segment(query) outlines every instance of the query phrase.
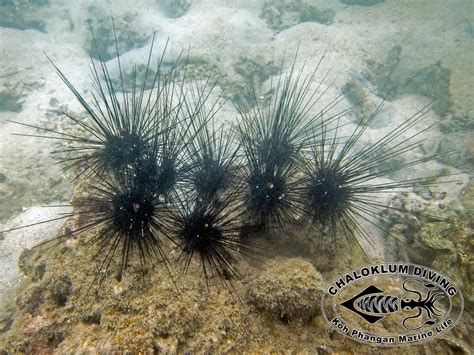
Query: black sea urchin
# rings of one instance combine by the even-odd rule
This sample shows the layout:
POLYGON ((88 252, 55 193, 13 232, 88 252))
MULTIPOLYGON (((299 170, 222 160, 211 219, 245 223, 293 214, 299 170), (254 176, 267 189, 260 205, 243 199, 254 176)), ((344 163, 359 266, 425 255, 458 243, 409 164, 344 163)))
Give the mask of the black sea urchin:
MULTIPOLYGON (((129 166, 140 162, 142 158, 153 154, 153 144, 159 134, 170 134, 175 125, 189 117, 184 114, 184 89, 178 90, 175 85, 177 81, 184 81, 184 76, 178 75, 177 68, 180 58, 165 72, 162 66, 167 44, 156 65, 152 69, 151 62, 155 38, 153 37, 143 77, 139 80, 136 66, 132 71, 131 85, 126 85, 114 28, 114 34, 119 75, 118 83, 112 79, 108 66, 102 60, 100 53, 98 53, 99 63, 91 59, 93 83, 95 90, 90 101, 83 97, 60 69, 50 60, 59 76, 76 98, 86 113, 86 117, 75 117, 69 113, 63 112, 82 133, 70 133, 19 123, 52 134, 48 136, 39 134, 40 138, 58 139, 68 144, 68 147, 55 152, 65 164, 67 168, 78 167, 105 176, 110 172, 116 173, 129 166)), ((94 33, 91 27, 92 35, 96 44, 94 33)))
MULTIPOLYGON (((178 190, 184 190, 195 182, 196 172, 202 162, 199 157, 207 156, 212 148, 217 146, 212 142, 204 141, 207 133, 212 136, 216 134, 209 131, 207 125, 221 106, 220 96, 211 101, 210 97, 216 85, 211 73, 200 85, 192 85, 187 92, 182 92, 179 98, 180 107, 175 107, 171 110, 165 109, 160 111, 162 116, 158 117, 158 131, 153 142, 153 147, 159 167, 158 183, 161 187, 162 195, 169 200, 173 197, 177 197, 178 190)), ((208 177, 213 171, 204 171, 208 177)), ((206 170, 207 166, 202 168, 206 170)))
POLYGON ((181 201, 174 211, 173 223, 168 232, 168 237, 176 239, 181 251, 179 258, 183 265, 183 269, 186 274, 194 256, 198 255, 207 284, 210 277, 217 276, 232 293, 233 289, 232 279, 239 278, 239 273, 236 266, 236 255, 242 254, 252 258, 258 255, 259 249, 256 244, 240 238, 240 231, 243 215, 242 203, 238 202, 237 197, 240 193, 241 188, 235 187, 218 198, 214 198, 210 201, 190 202, 181 201))
MULTIPOLYGON (((119 270, 120 279, 134 256, 139 260, 140 270, 144 274, 148 266, 163 261, 169 272, 168 260, 161 246, 160 236, 170 222, 168 208, 160 199, 159 188, 155 185, 139 185, 132 174, 125 174, 115 179, 104 179, 98 174, 89 185, 89 194, 73 204, 76 209, 75 214, 83 224, 72 236, 76 236, 90 230, 90 237, 86 239, 86 245, 94 245, 96 250, 92 260, 100 262, 95 280, 100 285, 106 275, 112 260, 117 253, 121 258, 119 270)), ((58 238, 62 240, 72 237, 69 235, 58 238)))
POLYGON ((199 203, 209 203, 221 193, 230 188, 236 183, 237 177, 236 175, 240 167, 239 146, 234 144, 235 138, 235 133, 229 130, 223 125, 216 129, 213 121, 209 124, 205 124, 203 128, 199 128, 199 131, 188 147, 191 164, 191 168, 189 174, 189 185, 190 193, 195 196, 195 201, 199 203))
MULTIPOLYGON (((204 107, 209 94, 213 87, 208 82, 197 92, 191 90, 193 96, 199 96, 199 101, 191 100, 181 89, 178 95, 165 95, 157 107, 157 112, 154 117, 155 123, 155 133, 149 144, 148 149, 134 165, 136 169, 135 180, 140 184, 145 186, 150 184, 157 187, 157 191, 165 201, 170 201, 176 197, 181 189, 188 183, 190 172, 193 168, 193 162, 188 150, 189 146, 193 144, 196 136, 210 118, 204 111, 204 107), (176 100, 179 104, 172 104, 176 100)), ((173 87, 171 91, 177 91, 173 87)), ((217 105, 217 100, 213 105, 217 105)))
MULTIPOLYGON (((248 186, 245 198, 249 217, 255 225, 265 228, 275 223, 281 226, 290 221, 299 201, 296 192, 295 177, 300 170, 301 152, 308 142, 311 135, 307 132, 313 132, 320 124, 318 118, 337 104, 339 97, 320 110, 317 116, 312 115, 311 111, 318 102, 324 92, 320 92, 323 81, 319 83, 316 88, 312 88, 320 62, 316 68, 308 75, 304 74, 304 66, 300 71, 296 71, 294 62, 288 74, 279 78, 276 83, 271 83, 272 100, 267 107, 262 107, 253 91, 253 109, 249 112, 240 111, 241 118, 237 127, 238 134, 246 161, 246 166, 244 170, 244 179, 248 186)), ((334 116, 327 119, 333 120, 334 116)))
POLYGON ((71 155, 64 159, 68 167, 78 167, 82 171, 75 177, 85 190, 84 197, 74 200, 71 207, 75 210, 69 214, 60 216, 54 220, 76 217, 81 223, 73 232, 43 244, 55 245, 71 237, 85 235, 86 243, 97 249, 93 259, 100 262, 94 283, 101 284, 115 256, 122 255, 118 274, 122 275, 133 258, 138 258, 142 272, 153 262, 164 261, 168 269, 168 263, 159 241, 159 234, 165 230, 170 221, 169 207, 173 199, 178 197, 181 184, 185 182, 193 165, 186 150, 209 119, 207 112, 216 112, 219 99, 215 101, 210 111, 204 110, 215 83, 210 76, 200 85, 191 86, 186 84, 187 59, 181 67, 180 58, 165 73, 162 67, 164 51, 155 68, 151 68, 154 36, 143 76, 139 81, 136 66, 132 72, 132 80, 130 85, 125 81, 119 54, 117 49, 117 60, 119 75, 118 84, 113 80, 105 63, 92 61, 92 70, 96 93, 89 104, 55 65, 56 71, 76 97, 87 113, 87 117, 82 119, 66 114, 83 134, 72 134, 30 126, 53 134, 37 136, 48 139, 60 139, 72 145, 59 153, 71 155))
POLYGON ((83 186, 84 192, 75 197, 70 207, 74 209, 71 213, 64 214, 54 219, 12 229, 26 228, 37 224, 48 223, 54 220, 75 218, 77 225, 56 238, 46 241, 36 246, 54 247, 67 240, 74 238, 81 237, 83 243, 93 251, 92 262, 96 264, 95 279, 90 283, 89 291, 96 285, 97 292, 105 279, 116 256, 120 256, 120 261, 117 272, 117 278, 121 279, 129 265, 137 260, 139 269, 144 276, 149 266, 160 263, 164 265, 172 278, 168 260, 160 239, 168 229, 168 225, 175 223, 170 218, 169 207, 163 202, 157 185, 149 184, 137 184, 136 172, 129 171, 116 177, 104 177, 99 174, 95 174, 83 186))
POLYGON ((388 214, 382 214, 383 210, 394 209, 382 202, 381 197, 387 193, 411 191, 414 187, 436 185, 433 177, 415 178, 408 178, 396 181, 384 181, 380 179, 404 169, 434 159, 433 155, 406 161, 400 159, 404 154, 417 148, 423 140, 421 136, 431 125, 404 139, 402 138, 407 131, 421 121, 429 110, 429 105, 423 108, 374 143, 357 148, 360 139, 371 123, 379 114, 382 103, 372 115, 365 117, 348 138, 338 137, 338 122, 331 129, 323 122, 318 139, 314 141, 304 169, 304 176, 300 182, 299 188, 301 195, 301 213, 309 220, 320 236, 328 233, 335 239, 338 231, 342 231, 346 238, 361 236, 370 243, 371 237, 364 226, 366 223, 384 231, 385 225, 394 222, 388 214), (328 130, 333 131, 333 135, 328 137, 328 130))

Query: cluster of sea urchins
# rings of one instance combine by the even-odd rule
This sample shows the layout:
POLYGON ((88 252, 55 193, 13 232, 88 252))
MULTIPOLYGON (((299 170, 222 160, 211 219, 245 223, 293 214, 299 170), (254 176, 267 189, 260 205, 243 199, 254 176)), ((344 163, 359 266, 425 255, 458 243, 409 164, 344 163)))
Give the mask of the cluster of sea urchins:
POLYGON ((379 203, 377 197, 381 192, 408 189, 418 184, 430 184, 430 179, 406 179, 402 181, 378 183, 374 179, 422 161, 426 158, 385 168, 383 163, 417 147, 417 134, 400 143, 395 139, 418 122, 426 112, 425 108, 373 144, 358 150, 353 148, 378 112, 366 118, 349 137, 338 137, 338 119, 344 112, 331 116, 326 113, 341 100, 340 96, 324 107, 316 107, 323 92, 321 82, 315 87, 317 68, 305 75, 305 68, 295 70, 295 64, 271 86, 272 99, 264 105, 255 98, 251 110, 242 110, 236 125, 229 127, 217 124, 216 116, 222 103, 221 96, 211 100, 217 82, 210 78, 193 84, 186 76, 186 59, 180 58, 171 65, 164 66, 164 55, 152 66, 153 43, 145 70, 139 75, 135 67, 130 79, 126 81, 117 49, 118 80, 111 77, 108 66, 100 59, 91 63, 95 90, 91 100, 85 99, 54 64, 56 71, 85 110, 84 118, 65 114, 82 133, 69 133, 34 127, 48 133, 42 137, 64 140, 68 146, 58 151, 66 168, 71 168, 88 192, 72 202, 73 212, 60 218, 80 217, 81 225, 73 232, 54 239, 59 243, 66 239, 86 235, 86 243, 97 246, 94 258, 101 261, 95 281, 100 286, 114 258, 120 258, 120 277, 131 262, 137 261, 142 271, 156 262, 163 263, 169 271, 170 262, 163 241, 164 237, 181 250, 179 258, 186 271, 194 256, 200 260, 205 277, 217 275, 226 286, 238 273, 235 263, 235 255, 261 252, 250 237, 241 238, 241 227, 251 227, 264 233, 279 228, 289 228, 296 219, 305 218, 318 232, 314 237, 342 232, 350 237, 366 233, 360 221, 378 225, 390 218, 379 216, 379 210, 388 207, 379 203))

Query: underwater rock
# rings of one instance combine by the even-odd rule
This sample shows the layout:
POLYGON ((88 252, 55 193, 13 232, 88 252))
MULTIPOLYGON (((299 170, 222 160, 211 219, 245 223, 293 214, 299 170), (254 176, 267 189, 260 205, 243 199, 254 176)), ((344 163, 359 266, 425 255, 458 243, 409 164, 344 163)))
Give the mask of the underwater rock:
MULTIPOLYGON (((472 228, 472 222, 466 215, 459 215, 461 216, 451 217, 450 221, 439 221, 426 226, 421 231, 418 237, 424 245, 430 248, 434 254, 430 261, 433 268, 447 275, 456 281, 461 287, 465 300, 466 308, 471 309, 474 303, 474 234, 472 228)), ((425 263, 429 260, 424 260, 425 263)))
POLYGON ((96 310, 95 310, 82 315, 80 320, 84 323, 88 325, 92 325, 95 324, 100 325, 101 321, 101 315, 100 311, 96 310))
POLYGON ((22 95, 16 95, 10 92, 1 91, 0 94, 0 112, 19 112, 22 110, 22 106, 23 106, 21 101, 22 95))
POLYGON ((23 108, 24 98, 28 96, 33 91, 43 88, 46 82, 44 78, 39 79, 34 77, 21 80, 18 79, 18 73, 31 70, 32 66, 20 67, 6 67, 2 68, 2 80, 0 83, 0 112, 21 112, 23 108))
POLYGON ((402 74, 398 68, 401 58, 402 46, 394 46, 389 52, 385 61, 381 63, 371 60, 367 62, 368 69, 362 73, 363 78, 371 83, 375 88, 379 96, 387 100, 392 100, 403 94, 415 94, 425 96, 433 101, 433 108, 434 112, 441 116, 445 116, 451 108, 452 104, 449 87, 451 74, 449 70, 443 67, 440 62, 414 71, 408 74, 402 74))
POLYGON ((22 311, 28 313, 32 315, 36 315, 39 311, 42 304, 43 304, 44 300, 45 289, 40 285, 31 285, 18 294, 16 301, 17 308, 22 311))
POLYGON ((41 280, 44 275, 46 270, 46 266, 45 262, 41 260, 41 256, 35 251, 27 248, 22 251, 20 255, 18 264, 21 271, 27 276, 31 278, 31 280, 36 281, 41 280))
MULTIPOLYGON (((143 77, 146 71, 148 72, 148 76, 152 78, 156 76, 156 71, 148 67, 144 64, 139 64, 131 68, 124 69, 121 78, 113 78, 111 79, 114 86, 117 87, 123 83, 125 90, 133 90, 134 84, 136 87, 137 83, 133 81, 138 77, 143 77)), ((145 82, 145 90, 148 90, 152 88, 152 82, 145 82)))
POLYGON ((260 84, 267 80, 270 76, 278 74, 280 68, 274 66, 272 62, 266 63, 259 63, 251 59, 247 58, 240 58, 238 62, 233 65, 235 72, 241 76, 247 83, 251 85, 260 84))
POLYGON ((464 191, 462 196, 461 201, 464 207, 467 211, 474 211, 474 180, 471 180, 468 185, 464 191))
POLYGON ((265 2, 265 3, 259 17, 264 19, 268 26, 277 33, 300 23, 309 22, 317 22, 326 25, 331 25, 335 14, 333 10, 329 9, 320 9, 302 0, 279 0, 277 1, 265 2))
POLYGON ((446 133, 464 133, 468 132, 472 135, 474 131, 474 118, 466 114, 462 115, 462 114, 457 116, 449 115, 441 121, 439 125, 441 132, 446 133))
MULTIPOLYGON (((235 73, 239 75, 242 79, 234 80, 229 80, 223 86, 225 90, 230 92, 230 96, 234 104, 241 110, 245 111, 249 109, 251 105, 250 103, 254 101, 253 93, 249 92, 249 88, 255 88, 256 92, 259 92, 262 85, 268 78, 279 73, 280 69, 279 67, 275 66, 273 62, 263 63, 265 62, 260 62, 247 58, 241 58, 233 66, 235 73)), ((271 96, 270 92, 267 96, 271 96)))
POLYGON ((16 301, 18 309, 33 315, 41 314, 41 308, 44 304, 55 308, 64 307, 68 299, 72 292, 72 283, 70 278, 66 275, 52 276, 48 273, 48 277, 44 277, 46 268, 46 263, 42 260, 42 256, 37 249, 27 249, 20 255, 20 268, 30 277, 31 283, 25 284, 26 287, 18 292, 16 301))
POLYGON ((349 101, 350 103, 358 108, 362 108, 364 106, 366 99, 366 95, 362 86, 358 81, 354 80, 348 82, 342 87, 342 91, 343 91, 345 96, 349 101))
POLYGON ((72 283, 70 278, 66 275, 62 275, 62 276, 56 279, 52 279, 49 285, 47 297, 48 297, 59 307, 64 307, 68 299, 72 292, 72 283))
POLYGON ((248 299, 252 303, 259 309, 269 313, 281 319, 293 321, 299 319, 308 320, 321 312, 320 303, 322 293, 324 289, 324 283, 322 275, 316 270, 312 264, 300 258, 283 259, 279 258, 272 261, 266 266, 262 273, 253 280, 249 288, 248 295, 248 299))
MULTIPOLYGON (((174 75, 178 78, 186 77, 189 81, 190 79, 199 80, 207 80, 214 75, 220 77, 225 75, 225 74, 218 72, 218 68, 202 57, 194 56, 189 53, 184 58, 182 57, 173 59, 168 56, 169 53, 165 53, 161 66, 160 71, 163 80, 170 75, 174 75)), ((157 73, 153 67, 149 67, 144 63, 131 66, 125 66, 122 68, 123 72, 121 77, 112 77, 111 80, 115 87, 120 87, 123 85, 126 90, 132 90, 137 85, 136 78, 143 78, 147 72, 147 78, 154 78, 157 73)), ((144 84, 144 90, 150 90, 153 86, 153 80, 148 80, 144 84)))
POLYGON ((157 3, 164 12, 165 12, 168 17, 173 18, 177 18, 182 16, 187 13, 191 5, 191 0, 157 0, 157 3))
POLYGON ((369 69, 363 72, 362 76, 374 86, 379 96, 380 96, 387 100, 393 100, 396 96, 399 85, 399 80, 395 75, 395 71, 400 63, 401 57, 402 47, 397 45, 390 49, 384 62, 379 63, 370 59, 367 63, 369 69))
MULTIPOLYGON (((46 271, 46 266, 40 254, 30 248, 43 241, 41 238, 46 238, 51 235, 59 232, 62 221, 55 221, 51 223, 39 224, 28 229, 20 229, 2 233, 5 237, 0 239, 0 268, 2 271, 0 275, 0 306, 2 301, 9 306, 13 299, 14 289, 22 279, 27 285, 42 280, 46 271), (27 277, 21 277, 23 272, 27 277)), ((22 225, 35 223, 50 218, 57 217, 56 212, 61 213, 50 208, 33 207, 28 209, 23 213, 11 220, 5 225, 0 225, 0 229, 4 230, 22 225)), ((36 296, 41 295, 42 299, 43 293, 42 288, 35 291, 36 296)), ((29 301, 22 302, 20 299, 20 304, 29 303, 29 301)), ((20 298, 24 297, 23 293, 20 293, 20 298)), ((66 207, 61 211, 66 212, 66 207)), ((34 289, 29 289, 30 294, 34 289)))
POLYGON ((41 316, 30 317, 30 316, 24 329, 25 335, 22 337, 16 337, 7 347, 0 347, 0 353, 10 354, 13 353, 36 354, 52 354, 54 350, 63 340, 67 332, 66 327, 62 327, 55 321, 48 320, 41 316))
POLYGON ((438 153, 443 162, 446 164, 460 168, 464 167, 468 170, 471 169, 474 164, 474 156, 473 152, 468 151, 468 146, 472 141, 472 134, 453 133, 451 134, 445 134, 440 142, 438 153))
POLYGON ((384 2, 384 0, 339 0, 343 3, 348 5, 365 6, 373 6, 384 2))
MULTIPOLYGON (((111 21, 109 17, 105 16, 98 19, 97 12, 101 13, 102 9, 92 6, 88 10, 91 15, 91 25, 93 29, 96 42, 89 35, 85 45, 85 49, 92 58, 99 59, 99 54, 102 61, 107 61, 116 57, 116 44, 114 40, 114 35, 111 21)), ((128 13, 115 19, 116 23, 120 23, 116 30, 117 42, 119 53, 122 54, 132 49, 141 47, 150 39, 150 35, 143 34, 137 31, 136 23, 138 20, 138 13, 128 13)))
MULTIPOLYGON (((68 248, 39 249, 47 264, 47 276, 34 283, 29 277, 18 291, 17 309, 14 316, 5 317, 7 331, 0 338, 0 354, 21 353, 136 353, 141 352, 154 353, 162 351, 168 353, 282 352, 289 349, 306 354, 319 347, 322 352, 351 352, 355 343, 348 338, 335 336, 329 331, 326 321, 319 315, 320 297, 325 285, 321 276, 310 263, 300 258, 282 258, 274 260, 267 265, 261 275, 252 280, 249 275, 257 275, 258 271, 249 266, 242 268, 242 281, 234 284, 236 292, 239 298, 247 293, 247 298, 240 301, 221 285, 219 280, 208 279, 208 286, 201 278, 201 265, 196 262, 191 263, 187 275, 177 276, 178 293, 167 271, 162 266, 145 275, 141 274, 137 268, 131 268, 126 276, 119 282, 113 277, 108 278, 97 295, 86 297, 86 292, 97 271, 98 263, 90 258, 91 250, 86 251, 83 243, 71 240, 68 248), (60 301, 69 289, 71 293, 63 307, 50 296, 59 295, 60 301), (261 312, 255 310, 257 299, 266 308, 261 312), (252 301, 249 296, 257 292, 263 293, 252 301), (300 323, 299 319, 312 320, 300 323), (277 318, 283 314, 283 322, 277 318), (73 287, 69 288, 69 280, 73 287)), ((414 346, 413 350, 445 354, 448 345, 442 340, 414 346)), ((333 277, 348 269, 348 265, 338 266, 336 261, 333 277)), ((374 349, 368 345, 358 344, 360 352, 368 353, 374 349)), ((0 317, 0 331, 4 325, 0 317)), ((113 261, 114 270, 118 263, 113 261)))
MULTIPOLYGON (((177 68, 178 76, 181 76, 181 71, 186 70, 186 76, 188 79, 201 80, 207 80, 211 72, 213 77, 218 78, 218 83, 219 87, 222 91, 223 98, 230 99, 236 107, 245 112, 251 108, 251 103, 255 100, 254 93, 248 89, 254 87, 258 93, 263 83, 273 75, 279 74, 281 68, 275 65, 273 61, 266 62, 258 56, 254 58, 241 57, 233 65, 234 73, 228 73, 206 59, 198 56, 190 56, 186 61, 186 66, 182 65, 178 63, 177 68)), ((259 103, 268 101, 272 93, 263 93, 262 97, 259 97, 259 103)), ((126 83, 131 82, 132 72, 125 71, 124 80, 126 83)), ((137 67, 138 75, 142 75, 145 65, 137 67)), ((164 63, 166 66, 171 68, 174 63, 164 63)), ((155 74, 151 70, 149 76, 155 74)))
POLYGON ((452 103, 449 89, 451 73, 438 62, 438 63, 422 68, 414 72, 406 81, 401 91, 411 93, 422 95, 427 97, 434 101, 433 105, 433 109, 438 115, 443 116, 450 110, 452 103))
POLYGON ((421 227, 420 222, 422 218, 422 213, 425 213, 430 200, 434 197, 428 187, 425 191, 419 191, 419 195, 412 193, 401 193, 393 197, 389 204, 389 208, 385 212, 391 224, 387 230, 387 235, 385 245, 385 257, 387 261, 399 261, 406 262, 413 261, 411 254, 417 254, 420 244, 415 242, 415 236, 419 231, 421 227))
MULTIPOLYGON (((0 334, 5 332, 10 329, 11 326, 13 322, 13 315, 14 314, 5 312, 0 315, 0 334)), ((3 354, 0 348, 0 354, 4 355, 3 354)))
POLYGON ((388 233, 386 248, 386 256, 389 261, 405 261, 428 266, 450 277, 461 287, 464 297, 466 307, 471 307, 474 301, 474 288, 472 284, 474 277, 474 241, 472 229, 472 222, 464 211, 455 211, 442 202, 446 197, 444 193, 438 194, 432 193, 430 199, 416 201, 413 194, 403 194, 394 198, 391 203, 393 207, 399 209, 390 212, 392 221, 398 221, 392 225, 388 233))
POLYGON ((13 29, 24 30, 31 29, 46 32, 45 28, 46 25, 43 19, 37 19, 39 6, 48 4, 48 0, 25 1, 26 0, 2 0, 0 3, 0 27, 13 28, 13 29))
MULTIPOLYGON (((214 285, 210 293, 203 297, 204 281, 195 275, 200 275, 200 265, 196 263, 197 272, 192 266, 189 271, 193 276, 186 280, 181 280, 179 293, 165 268, 160 266, 146 277, 134 269, 121 283, 112 277, 96 296, 92 295, 97 291, 97 285, 91 285, 98 269, 97 260, 92 260, 81 241, 69 240, 64 248, 36 249, 46 262, 47 275, 39 280, 25 279, 18 293, 16 313, 11 331, 4 342, 0 341, 0 354, 3 349, 30 352, 38 351, 68 353, 93 349, 107 353, 118 351, 138 352, 147 349, 158 349, 175 352, 185 339, 194 339, 196 343, 189 343, 183 348, 193 350, 230 349, 234 346, 227 344, 227 335, 237 339, 236 331, 240 332, 249 327, 240 321, 230 322, 228 317, 239 319, 242 315, 240 304, 228 294, 220 295, 220 291, 214 285), (90 286, 93 291, 87 292, 90 286), (210 301, 213 305, 208 307, 210 301)), ((113 261, 115 271, 117 263, 113 261)))

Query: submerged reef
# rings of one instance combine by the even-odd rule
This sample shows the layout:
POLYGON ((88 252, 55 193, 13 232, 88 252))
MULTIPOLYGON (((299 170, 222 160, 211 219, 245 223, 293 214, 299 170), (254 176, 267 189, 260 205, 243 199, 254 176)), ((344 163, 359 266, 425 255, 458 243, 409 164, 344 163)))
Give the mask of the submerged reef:
MULTIPOLYGON (((358 104, 364 103, 364 91, 353 83, 328 103, 320 100, 327 90, 318 66, 310 68, 297 66, 297 53, 288 67, 241 58, 233 69, 250 86, 236 108, 239 117, 228 127, 218 120, 225 96, 214 73, 186 72, 193 65, 184 52, 173 61, 166 60, 166 48, 156 56, 154 35, 145 64, 123 69, 121 46, 128 47, 127 39, 118 35, 113 22, 112 30, 98 29, 116 40, 112 44, 91 39, 96 60, 92 60, 93 95, 82 94, 53 61, 53 68, 83 109, 81 113, 63 112, 72 129, 16 123, 34 130, 36 137, 61 142, 54 154, 64 169, 74 177, 75 193, 69 204, 57 206, 72 209, 55 218, 13 228, 4 233, 62 219, 67 224, 56 236, 21 254, 20 268, 27 278, 17 291, 15 318, 3 319, 0 352, 98 352, 269 351, 351 351, 355 343, 329 329, 320 313, 320 300, 326 281, 356 265, 402 252, 396 242, 402 239, 413 247, 424 244, 432 249, 436 265, 458 272, 469 282, 471 260, 464 254, 472 235, 458 217, 419 207, 420 195, 436 188, 451 176, 448 170, 429 175, 397 178, 405 169, 434 160, 419 148, 424 139, 418 134, 431 127, 423 122, 432 106, 424 106, 368 144, 361 141, 382 112, 383 103, 360 110, 359 124, 342 133, 348 124, 343 119, 350 109, 337 109, 345 94, 358 104), (443 260, 437 252, 448 249, 451 257, 443 260), (385 233, 382 242, 372 239, 374 232, 385 233), (266 79, 272 78, 268 91, 260 92, 266 79), (396 225, 409 226, 400 234, 396 225), (394 240, 386 254, 382 248, 394 240), (110 58, 114 58, 115 72, 111 70, 110 58), (450 240, 437 241, 438 235, 450 240)), ((469 349, 469 344, 447 338, 412 348, 433 353, 469 349)), ((394 49, 389 65, 395 68, 400 49, 394 49)), ((468 331, 462 324, 457 330, 466 339, 468 331)), ((362 352, 374 349, 365 345, 358 345, 362 352)), ((309 20, 299 12, 300 21, 309 20)), ((91 32, 93 38, 103 34, 91 32)))
POLYGON ((466 309, 471 310, 474 304, 474 295, 472 286, 474 261, 473 256, 474 249, 472 225, 472 219, 465 211, 470 211, 473 206, 469 206, 469 186, 463 202, 465 208, 461 209, 448 205, 445 194, 430 196, 425 194, 424 198, 408 195, 400 196, 392 200, 392 205, 403 208, 393 213, 397 214, 396 221, 388 231, 395 237, 387 241, 386 248, 386 255, 391 260, 411 262, 431 267, 453 279, 462 290, 466 309))
MULTIPOLYGON (((146 286, 141 281, 141 275, 131 270, 128 277, 120 282, 113 280, 104 285, 92 304, 83 299, 83 290, 89 286, 88 276, 93 276, 96 264, 90 262, 89 250, 79 243, 70 243, 62 248, 36 251, 29 259, 35 264, 46 263, 46 273, 34 282, 30 277, 17 292, 17 311, 14 319, 8 326, 8 337, 0 341, 0 351, 11 352, 63 353, 96 351, 103 352, 176 352, 283 351, 290 349, 302 352, 320 351, 333 352, 350 352, 354 347, 354 342, 330 329, 312 300, 317 304, 322 285, 331 280, 321 276, 307 259, 280 257, 270 262, 262 272, 261 266, 240 262, 241 282, 234 285, 241 299, 237 299, 219 285, 219 279, 210 280, 211 286, 206 290, 199 263, 191 263, 188 273, 177 278, 180 289, 179 294, 165 271, 159 268, 146 274, 146 286), (265 291, 275 291, 264 295, 265 291)), ((425 353, 468 352, 470 347, 462 341, 448 337, 444 339, 410 347, 411 351, 425 353)), ((368 345, 356 344, 360 352, 373 352, 374 348, 368 345)), ((469 332, 459 325, 456 332, 467 337, 469 332)), ((341 272, 348 269, 340 268, 334 272, 341 272)))

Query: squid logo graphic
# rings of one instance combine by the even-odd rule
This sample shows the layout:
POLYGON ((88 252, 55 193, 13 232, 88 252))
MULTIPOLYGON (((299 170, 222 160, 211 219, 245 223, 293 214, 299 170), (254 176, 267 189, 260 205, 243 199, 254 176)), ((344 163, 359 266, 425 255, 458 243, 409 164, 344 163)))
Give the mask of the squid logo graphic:
POLYGON ((435 316, 439 317, 442 313, 440 309, 436 308, 435 304, 437 300, 444 298, 444 292, 430 290, 436 285, 429 283, 424 283, 415 279, 409 279, 404 281, 403 285, 403 289, 408 292, 417 294, 417 299, 410 298, 406 299, 402 299, 396 296, 390 295, 385 295, 384 291, 373 285, 370 286, 352 298, 342 303, 341 305, 362 317, 368 322, 372 324, 382 319, 388 314, 405 310, 418 309, 418 314, 411 316, 404 317, 402 324, 406 329, 415 330, 419 329, 426 325, 432 325, 436 323, 435 316), (411 281, 422 284, 425 288, 429 289, 424 300, 421 293, 415 290, 407 289, 407 283, 411 281), (429 319, 418 327, 412 328, 407 325, 407 321, 421 317, 424 310, 429 319))
POLYGON ((322 297, 322 310, 324 316, 332 328, 356 341, 379 346, 402 346, 411 345, 431 340, 451 330, 461 318, 464 304, 462 295, 453 281, 447 277, 436 271, 426 267, 413 264, 397 263, 385 263, 366 266, 346 273, 340 276, 329 285, 322 297))

